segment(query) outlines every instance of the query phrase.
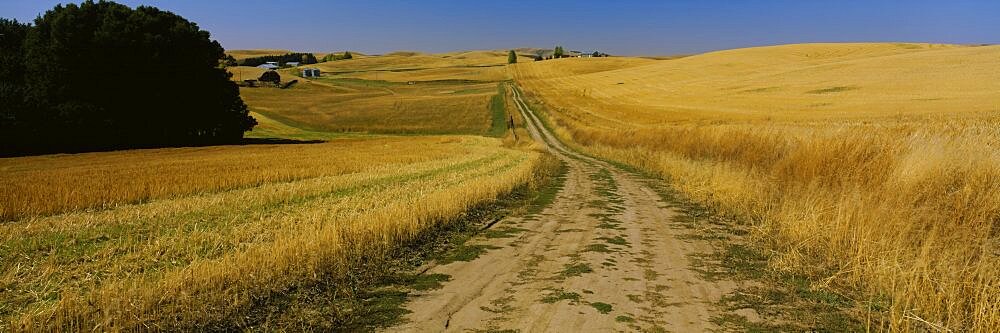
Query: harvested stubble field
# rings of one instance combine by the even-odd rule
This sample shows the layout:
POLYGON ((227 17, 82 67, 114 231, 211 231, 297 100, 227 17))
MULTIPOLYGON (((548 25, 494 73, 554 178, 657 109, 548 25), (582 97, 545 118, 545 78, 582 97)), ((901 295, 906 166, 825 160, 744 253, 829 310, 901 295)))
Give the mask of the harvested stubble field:
POLYGON ((438 81, 403 83, 342 78, 327 76, 303 82, 288 89, 264 88, 242 88, 242 95, 253 111, 294 127, 318 131, 428 134, 484 134, 490 130, 492 123, 489 107, 491 97, 497 93, 497 82, 438 81))
POLYGON ((1000 47, 917 44, 803 44, 722 51, 669 60, 572 59, 516 64, 512 74, 560 137, 585 152, 658 174, 690 197, 751 223, 757 243, 772 251, 771 268, 812 276, 813 286, 848 294, 875 324, 872 328, 911 331, 944 329, 991 333, 1000 327, 1000 146, 1000 47))
POLYGON ((3 159, 4 203, 31 203, 9 212, 0 228, 0 299, 1 327, 38 330, 95 328, 102 330, 220 328, 247 325, 241 315, 287 289, 324 281, 349 280, 358 267, 379 265, 394 248, 413 240, 465 210, 531 182, 542 155, 533 151, 504 148, 499 139, 476 137, 409 137, 372 139, 346 139, 314 144, 169 149, 3 159), (59 202, 24 198, 63 197, 59 202))
MULTIPOLYGON (((271 304, 301 289, 332 288, 335 295, 351 300, 360 288, 376 282, 403 248, 419 241, 478 206, 490 203, 518 188, 530 188, 539 181, 539 173, 552 168, 553 161, 526 140, 514 141, 505 126, 508 99, 499 83, 446 78, 413 84, 332 76, 305 81, 289 89, 263 88, 241 90, 259 123, 247 145, 134 150, 0 159, 0 300, 0 330, 153 330, 234 329, 263 325, 289 325, 311 315, 271 304), (363 132, 411 133, 466 133, 490 136, 374 136, 363 132), (261 317, 273 308, 281 308, 282 318, 261 317)), ((324 309, 326 321, 351 316, 339 309, 324 309)), ((290 70, 281 71, 286 80, 292 79, 290 70)))

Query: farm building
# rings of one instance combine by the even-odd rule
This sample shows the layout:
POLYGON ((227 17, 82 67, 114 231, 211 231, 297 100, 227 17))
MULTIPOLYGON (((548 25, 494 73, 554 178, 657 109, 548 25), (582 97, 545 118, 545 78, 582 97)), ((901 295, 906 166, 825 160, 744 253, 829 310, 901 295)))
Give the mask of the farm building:
POLYGON ((285 65, 291 67, 298 67, 300 64, 300 62, 286 62, 285 65))
POLYGON ((278 63, 276 62, 268 62, 257 66, 257 68, 272 70, 279 68, 278 63))
POLYGON ((305 68, 301 70, 302 76, 303 77, 320 77, 321 73, 320 69, 316 68, 305 68))

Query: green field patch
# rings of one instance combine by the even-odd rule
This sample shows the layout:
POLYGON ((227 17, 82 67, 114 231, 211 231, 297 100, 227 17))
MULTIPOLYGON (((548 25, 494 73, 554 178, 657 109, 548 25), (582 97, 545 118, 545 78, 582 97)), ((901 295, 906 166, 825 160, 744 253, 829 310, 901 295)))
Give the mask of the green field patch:
POLYGON ((481 306, 480 309, 489 312, 498 314, 507 313, 515 309, 509 304, 514 300, 514 296, 506 296, 494 300, 490 302, 491 306, 481 306))
POLYGON ((617 237, 602 237, 597 239, 603 240, 610 244, 618 245, 623 246, 627 246, 630 244, 624 238, 620 236, 615 236, 617 237))
POLYGON ((610 304, 605 303, 601 302, 593 302, 589 305, 596 309, 599 313, 605 314, 609 313, 613 310, 613 306, 610 304))
POLYGON ((620 315, 615 318, 616 322, 629 323, 634 323, 636 320, 630 316, 620 315))
POLYGON ((564 269, 560 274, 561 276, 566 277, 571 277, 580 276, 586 273, 592 273, 593 269, 589 265, 585 263, 576 263, 574 264, 567 264, 564 269))
POLYGON ((597 243, 599 244, 591 244, 586 247, 584 251, 587 252, 610 253, 614 252, 613 250, 608 248, 609 247, 605 244, 601 244, 597 243))
POLYGON ((443 257, 438 260, 438 263, 443 264, 447 264, 459 261, 471 261, 476 259, 481 255, 490 250, 498 249, 502 248, 500 247, 489 245, 463 245, 465 244, 459 246, 443 257))
POLYGON ((565 300, 569 300, 571 304, 575 304, 579 303, 581 299, 581 295, 575 292, 568 292, 561 288, 557 289, 550 289, 548 294, 544 296, 540 301, 544 303, 550 304, 558 302, 565 300))
POLYGON ((511 238, 523 232, 528 231, 528 229, 519 228, 515 227, 500 227, 502 228, 490 229, 483 232, 483 235, 487 238, 495 239, 496 238, 511 238))
POLYGON ((502 83, 498 85, 497 94, 492 96, 490 102, 489 106, 491 117, 491 125, 487 135, 493 137, 502 137, 508 131, 508 110, 505 84, 502 83))

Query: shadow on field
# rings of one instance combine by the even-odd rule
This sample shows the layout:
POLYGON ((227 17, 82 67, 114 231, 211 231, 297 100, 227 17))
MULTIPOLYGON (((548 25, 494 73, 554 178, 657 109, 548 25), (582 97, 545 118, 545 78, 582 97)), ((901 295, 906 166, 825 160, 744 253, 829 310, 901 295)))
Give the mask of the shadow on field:
POLYGON ((257 145, 294 144, 314 144, 328 142, 323 140, 304 140, 281 138, 245 138, 236 143, 210 144, 168 145, 151 145, 127 147, 81 147, 58 149, 41 149, 34 151, 26 151, 13 148, 7 147, 0 143, 0 158, 35 156, 55 154, 69 154, 92 153, 132 150, 157 149, 168 148, 181 148, 200 147, 257 145))
POLYGON ((322 140, 304 140, 281 138, 244 138, 238 145, 253 145, 276 144, 310 144, 323 143, 327 141, 322 140))

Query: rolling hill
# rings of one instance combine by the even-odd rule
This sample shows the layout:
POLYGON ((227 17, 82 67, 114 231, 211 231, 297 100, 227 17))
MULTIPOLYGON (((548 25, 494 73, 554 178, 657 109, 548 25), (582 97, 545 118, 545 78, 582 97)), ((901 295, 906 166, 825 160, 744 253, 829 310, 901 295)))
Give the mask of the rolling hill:
POLYGON ((769 261, 772 268, 809 276, 817 288, 831 287, 856 299, 879 299, 881 310, 868 314, 885 329, 907 330, 928 328, 923 319, 960 331, 991 331, 1000 325, 1000 256, 995 252, 1000 204, 1000 126, 1000 46, 977 46, 898 43, 788 44, 721 51, 668 60, 600 60, 622 62, 604 67, 593 59, 564 59, 515 65, 511 72, 535 109, 544 110, 546 121, 564 141, 589 154, 627 164, 660 176, 689 197, 749 223, 762 251, 773 253, 769 261))

